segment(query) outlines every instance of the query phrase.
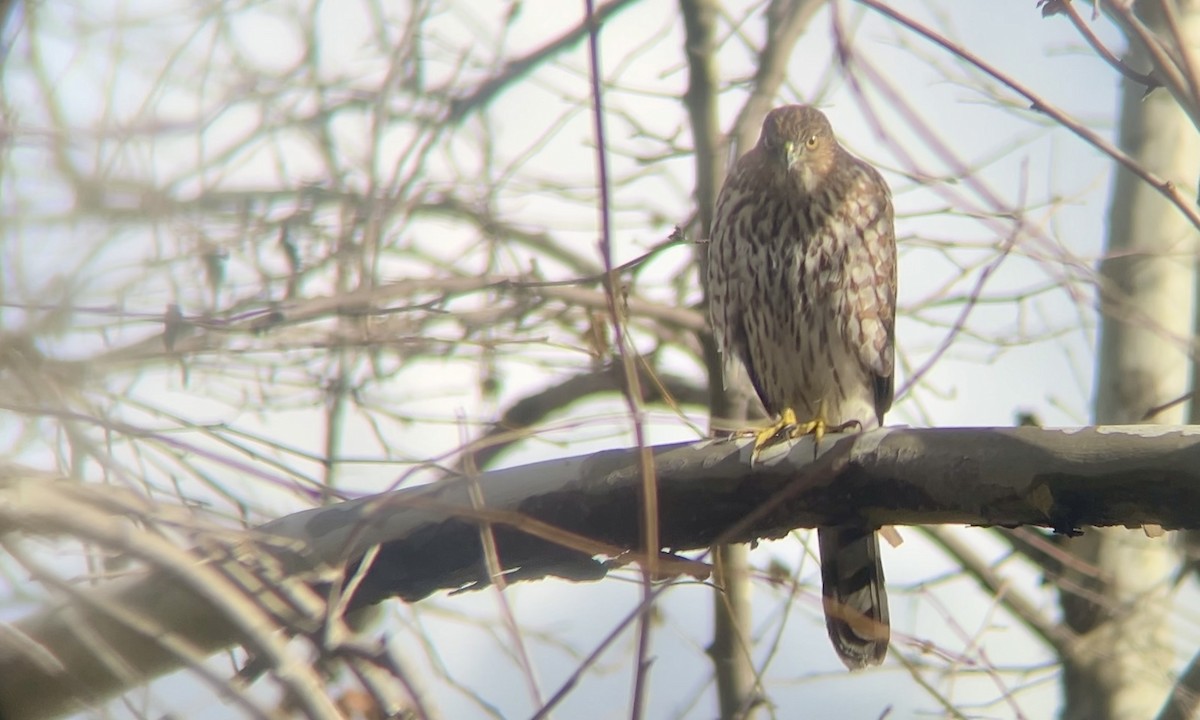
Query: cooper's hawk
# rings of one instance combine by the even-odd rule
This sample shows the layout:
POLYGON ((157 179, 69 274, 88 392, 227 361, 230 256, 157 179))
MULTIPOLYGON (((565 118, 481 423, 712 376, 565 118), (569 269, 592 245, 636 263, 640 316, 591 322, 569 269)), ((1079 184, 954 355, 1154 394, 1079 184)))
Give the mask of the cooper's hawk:
MULTIPOLYGON (((778 423, 758 434, 756 452, 782 433, 794 437, 854 426, 865 430, 880 425, 894 394, 894 324, 896 289, 896 252, 890 191, 878 171, 839 146, 826 117, 813 107, 793 105, 773 109, 765 119, 758 144, 735 163, 720 193, 711 232, 707 274, 714 331, 726 359, 740 359, 767 411, 778 417, 778 423)), ((877 537, 870 527, 851 526, 819 529, 824 605, 828 633, 839 656, 851 670, 883 662, 889 639, 888 611, 877 537)))

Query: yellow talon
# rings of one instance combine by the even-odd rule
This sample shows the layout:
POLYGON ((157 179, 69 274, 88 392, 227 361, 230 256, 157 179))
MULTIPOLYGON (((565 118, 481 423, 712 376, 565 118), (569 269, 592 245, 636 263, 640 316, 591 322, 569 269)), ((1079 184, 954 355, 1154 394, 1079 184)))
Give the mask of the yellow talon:
POLYGON ((754 453, 758 452, 781 439, 784 433, 797 425, 797 421, 794 410, 790 408, 785 408, 776 422, 755 432, 754 453))
POLYGON ((756 432, 754 449, 755 455, 766 447, 784 439, 793 440, 810 434, 814 436, 814 447, 818 446, 825 434, 830 429, 825 417, 825 402, 821 400, 816 417, 805 422, 799 422, 793 408, 784 408, 780 414, 778 421, 756 432))

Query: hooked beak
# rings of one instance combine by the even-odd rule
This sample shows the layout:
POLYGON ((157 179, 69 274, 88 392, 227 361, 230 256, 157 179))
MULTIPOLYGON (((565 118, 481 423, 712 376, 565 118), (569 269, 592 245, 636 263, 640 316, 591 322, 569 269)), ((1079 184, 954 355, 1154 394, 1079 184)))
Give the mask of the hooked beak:
POLYGON ((806 157, 804 143, 789 141, 784 143, 782 157, 783 169, 785 174, 798 181, 801 188, 807 193, 813 192, 817 183, 811 159, 806 157))
POLYGON ((786 172, 794 168, 799 164, 801 153, 798 143, 792 141, 788 141, 783 144, 783 152, 781 158, 786 172))

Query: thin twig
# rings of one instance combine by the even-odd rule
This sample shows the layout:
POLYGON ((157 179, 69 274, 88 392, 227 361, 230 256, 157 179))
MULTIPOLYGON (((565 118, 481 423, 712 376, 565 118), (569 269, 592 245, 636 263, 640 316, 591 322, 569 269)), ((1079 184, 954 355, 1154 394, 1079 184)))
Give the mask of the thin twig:
POLYGON ((1200 129, 1200 98, 1190 97, 1187 88, 1187 83, 1174 59, 1170 56, 1157 35, 1144 24, 1134 11, 1134 3, 1127 0, 1116 2, 1112 0, 1103 0, 1103 6, 1118 22, 1124 30, 1130 43, 1138 42, 1150 57, 1157 75, 1196 127, 1200 129))
POLYGON ((1185 36, 1180 24, 1175 0, 1159 0, 1159 6, 1174 44, 1174 50, 1178 56, 1175 60, 1187 82, 1190 102, 1184 102, 1177 96, 1176 100, 1193 119, 1193 124, 1200 130, 1196 120, 1197 116, 1195 110, 1200 103, 1200 78, 1197 73, 1197 67, 1192 47, 1194 40, 1185 36))
POLYGON ((633 349, 626 338, 624 312, 618 299, 617 276, 615 268, 611 219, 611 199, 604 120, 604 113, 599 44, 600 19, 596 14, 594 0, 585 0, 587 16, 589 63, 594 131, 596 140, 601 229, 600 248, 606 273, 605 290, 616 350, 624 370, 624 395, 639 456, 642 485, 641 514, 645 555, 642 565, 643 596, 647 610, 638 616, 638 647, 633 696, 630 717, 635 720, 642 717, 647 681, 651 619, 649 611, 654 594, 652 582, 657 575, 657 559, 660 546, 658 523, 658 494, 653 459, 646 442, 641 403, 642 394, 633 349))
POLYGON ((1188 665, 1179 676, 1156 720, 1194 720, 1200 712, 1200 652, 1192 657, 1188 665))
POLYGON ((943 528, 931 526, 924 528, 924 532, 962 567, 965 572, 969 575, 1028 628, 1032 631, 1061 658, 1071 657, 1073 635, 1069 629, 1048 618, 1030 601, 1009 585, 1007 581, 999 577, 993 567, 983 560, 965 543, 943 528))
POLYGON ((1141 73, 1133 69, 1125 62, 1114 54, 1093 31, 1090 24, 1077 12, 1073 0, 1053 0, 1043 5, 1043 17, 1061 13, 1066 14, 1079 32, 1102 59, 1127 79, 1145 86, 1148 92, 1163 85, 1153 73, 1141 73))
POLYGON ((1188 197, 1184 196, 1172 181, 1165 179, 1150 171, 1135 159, 1104 138, 1074 119, 1070 115, 1006 74, 1002 72, 962 45, 954 42, 912 18, 890 7, 879 0, 854 0, 888 17, 967 62, 1008 87, 1029 101, 1032 109, 1051 118, 1078 137, 1115 160, 1129 171, 1159 192, 1199 229, 1200 227, 1200 212, 1188 197))
MULTIPOLYGON (((593 22, 602 23, 617 12, 634 3, 637 0, 613 0, 589 13, 586 20, 546 45, 527 55, 510 61, 500 74, 487 80, 469 94, 451 101, 446 124, 456 124, 469 113, 490 103, 494 98, 531 72, 547 59, 578 43, 590 32, 593 22)), ((589 11, 593 3, 589 1, 589 11)))

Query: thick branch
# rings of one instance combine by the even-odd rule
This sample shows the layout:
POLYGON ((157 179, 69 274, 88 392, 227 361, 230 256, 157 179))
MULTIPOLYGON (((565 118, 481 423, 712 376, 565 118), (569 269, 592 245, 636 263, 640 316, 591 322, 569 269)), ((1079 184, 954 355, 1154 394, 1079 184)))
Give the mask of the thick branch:
MULTIPOLYGON (((1071 533, 1086 525, 1160 525, 1166 528, 1200 528, 1200 429, 1139 426, 1053 430, 1029 427, 996 429, 885 429, 857 435, 827 437, 816 460, 810 439, 768 451, 752 466, 748 440, 662 446, 654 450, 661 509, 660 534, 664 548, 681 551, 784 535, 792 529, 842 523, 915 524, 1040 525, 1071 533)), ((490 523, 507 581, 555 576, 576 580, 599 580, 639 542, 638 506, 642 481, 635 450, 622 449, 485 473, 478 478, 483 504, 472 503, 467 478, 393 492, 293 514, 258 529, 259 544, 213 558, 205 564, 230 576, 247 576, 238 559, 278 565, 276 582, 243 591, 270 599, 282 581, 293 582, 333 566, 351 569, 370 547, 380 546, 351 605, 358 608, 394 596, 413 602, 439 590, 481 587, 488 582, 480 544, 479 523, 490 523)), ((43 611, 12 627, 32 643, 0 642, 0 718, 42 717, 79 708, 180 666, 179 655, 160 650, 145 628, 170 628, 171 640, 204 652, 251 641, 241 633, 246 622, 228 618, 230 603, 217 604, 179 581, 187 573, 175 566, 95 589, 89 601, 43 611), (115 606, 144 619, 136 628, 103 610, 115 606)), ((63 497, 78 505, 89 492, 96 508, 108 509, 105 492, 34 477, 15 478, 11 470, 0 476, 0 533, 71 534, 107 545, 134 532, 97 534, 76 526, 63 497)), ((300 619, 298 607, 273 601, 271 606, 284 625, 300 619)))

